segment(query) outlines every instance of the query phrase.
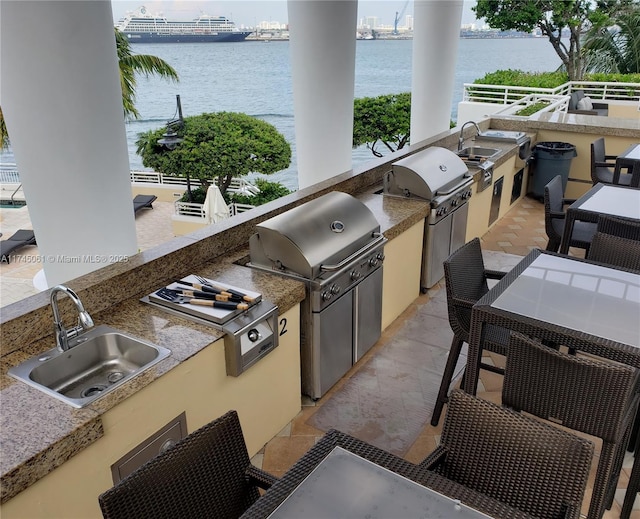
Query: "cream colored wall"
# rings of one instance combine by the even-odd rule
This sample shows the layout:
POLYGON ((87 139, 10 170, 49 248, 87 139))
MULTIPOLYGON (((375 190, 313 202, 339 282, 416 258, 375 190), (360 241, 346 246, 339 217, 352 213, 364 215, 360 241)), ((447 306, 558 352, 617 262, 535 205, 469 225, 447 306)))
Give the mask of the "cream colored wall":
POLYGON ((388 326, 420 295, 420 279, 422 259, 422 248, 424 228, 424 219, 414 225, 408 230, 385 245, 385 254, 383 282, 382 328, 383 330, 388 326))
MULTIPOLYGON (((473 193, 469 201, 469 213, 467 221, 466 242, 476 237, 480 237, 485 234, 488 228, 488 224, 492 191, 492 186, 490 186, 480 193, 477 192, 478 183, 473 184, 473 193)), ((494 174, 494 179, 498 178, 494 174)))
POLYGON ((157 196, 159 201, 168 202, 174 202, 184 194, 185 190, 184 186, 176 186, 141 183, 132 183, 132 195, 134 196, 138 194, 153 195, 157 196))
POLYGON ((615 117, 635 119, 640 119, 640 104, 636 102, 623 102, 619 104, 615 104, 609 103, 608 110, 608 117, 615 117))
MULTIPOLYGON (((546 130, 539 130, 537 134, 537 142, 565 142, 573 144, 576 148, 577 156, 572 159, 569 175, 569 181, 565 193, 565 198, 578 198, 588 191, 592 186, 590 171, 590 143, 602 136, 597 134, 581 133, 580 134, 546 130), (573 181, 570 179, 577 179, 583 182, 573 181)), ((605 143, 606 153, 609 155, 616 155, 621 153, 631 145, 640 141, 640 137, 635 138, 629 137, 605 136, 605 143)))
POLYGON ((286 332, 280 338, 279 346, 237 378, 226 375, 223 340, 219 340, 109 411, 103 416, 104 436, 2 506, 2 519, 71 518, 85 519, 102 517, 97 500, 99 494, 112 486, 111 465, 182 412, 186 411, 188 431, 192 432, 232 408, 238 411, 250 456, 252 456, 293 419, 300 410, 299 304, 281 316, 278 320, 287 319, 286 332))
POLYGON ((206 223, 202 223, 202 221, 196 218, 187 216, 179 215, 172 215, 172 226, 173 232, 175 236, 182 236, 198 230, 203 228, 211 224, 206 223))

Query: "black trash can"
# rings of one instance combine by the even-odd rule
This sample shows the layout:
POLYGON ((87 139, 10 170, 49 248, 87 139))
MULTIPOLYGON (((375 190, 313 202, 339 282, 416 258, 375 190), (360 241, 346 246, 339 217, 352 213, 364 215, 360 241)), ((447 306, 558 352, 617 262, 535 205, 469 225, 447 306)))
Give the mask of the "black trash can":
POLYGON ((534 166, 533 177, 533 186, 532 190, 533 196, 539 199, 544 199, 544 187, 555 176, 560 175, 562 179, 563 194, 565 191, 572 160, 577 155, 576 148, 573 144, 560 142, 540 142, 535 145, 533 149, 534 166))

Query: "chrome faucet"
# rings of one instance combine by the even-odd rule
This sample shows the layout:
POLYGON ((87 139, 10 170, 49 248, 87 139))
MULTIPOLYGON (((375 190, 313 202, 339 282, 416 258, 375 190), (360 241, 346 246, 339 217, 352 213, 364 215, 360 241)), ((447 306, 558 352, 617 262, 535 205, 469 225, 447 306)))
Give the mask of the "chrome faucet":
POLYGON ((56 346, 61 352, 69 350, 69 340, 78 336, 83 332, 94 326, 94 322, 89 314, 84 308, 80 299, 74 291, 63 285, 58 285, 53 287, 50 293, 50 299, 53 315, 56 340, 56 346), (78 324, 74 327, 69 329, 65 329, 62 323, 58 307, 57 296, 59 292, 65 293, 74 303, 79 313, 78 324))
POLYGON ((458 141, 458 151, 462 150, 463 140, 464 142, 463 134, 464 130, 467 125, 472 124, 474 125, 477 131, 478 136, 481 132, 476 122, 472 121, 467 121, 462 125, 458 141))

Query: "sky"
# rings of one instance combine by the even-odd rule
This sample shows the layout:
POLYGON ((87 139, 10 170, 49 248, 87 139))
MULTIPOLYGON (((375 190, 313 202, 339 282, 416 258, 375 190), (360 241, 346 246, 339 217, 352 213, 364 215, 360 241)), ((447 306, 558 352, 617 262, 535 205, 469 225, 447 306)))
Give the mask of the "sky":
MULTIPOLYGON (((278 22, 284 24, 288 21, 286 0, 134 0, 112 0, 112 9, 115 22, 124 16, 127 11, 134 11, 143 5, 153 14, 161 12, 169 18, 179 20, 190 20, 202 13, 213 15, 225 15, 238 25, 254 26, 263 21, 278 22)), ((406 5, 404 15, 413 15, 413 1, 401 0, 359 0, 358 9, 358 18, 369 16, 377 16, 382 25, 393 25, 396 12, 401 12, 406 5)), ((465 0, 463 9, 462 24, 475 23, 475 17, 470 7, 476 4, 475 0, 465 0)))

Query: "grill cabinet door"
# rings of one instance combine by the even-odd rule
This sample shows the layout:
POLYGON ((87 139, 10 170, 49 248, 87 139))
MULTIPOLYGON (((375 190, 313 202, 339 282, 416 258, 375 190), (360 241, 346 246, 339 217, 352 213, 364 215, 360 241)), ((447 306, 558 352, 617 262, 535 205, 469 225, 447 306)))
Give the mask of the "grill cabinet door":
POLYGON ((355 342, 353 354, 355 363, 377 342, 381 334, 382 300, 382 291, 383 269, 384 268, 380 267, 355 287, 356 298, 355 305, 354 324, 355 342))
POLYGON ((350 290, 344 294, 332 304, 318 313, 313 313, 314 352, 312 352, 314 365, 314 385, 312 398, 320 398, 351 368, 353 355, 353 310, 354 292, 350 290))

